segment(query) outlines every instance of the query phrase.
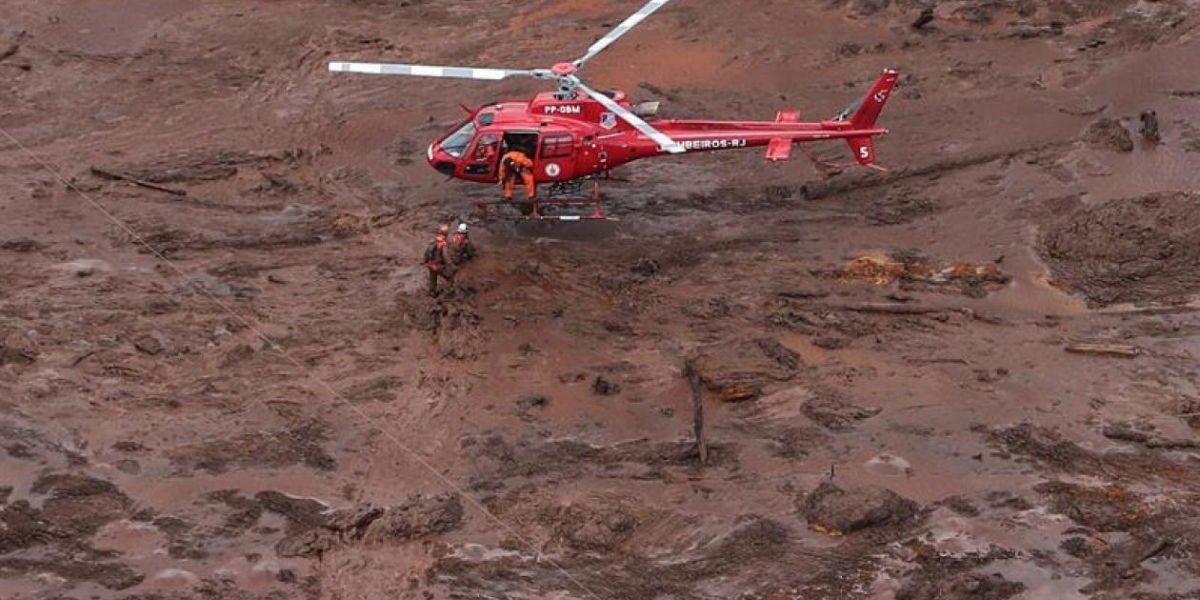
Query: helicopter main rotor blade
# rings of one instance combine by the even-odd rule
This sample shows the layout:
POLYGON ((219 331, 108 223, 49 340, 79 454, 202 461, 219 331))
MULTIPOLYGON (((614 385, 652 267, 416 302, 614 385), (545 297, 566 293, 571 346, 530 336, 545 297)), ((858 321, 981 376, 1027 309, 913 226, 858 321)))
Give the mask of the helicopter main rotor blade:
POLYGON ((647 4, 593 44, 584 56, 573 62, 577 68, 602 51, 638 24, 672 0, 650 0, 647 4))
POLYGON ((658 143, 662 149, 673 154, 686 152, 684 147, 650 125, 639 117, 621 106, 607 96, 588 87, 581 83, 576 83, 577 87, 582 90, 588 95, 600 103, 607 109, 630 124, 639 131, 658 143))
POLYGON ((363 74, 413 76, 471 79, 476 80, 499 80, 515 76, 526 76, 538 78, 552 78, 550 71, 542 69, 522 70, 416 65, 348 62, 331 62, 328 66, 329 72, 342 72, 363 74))

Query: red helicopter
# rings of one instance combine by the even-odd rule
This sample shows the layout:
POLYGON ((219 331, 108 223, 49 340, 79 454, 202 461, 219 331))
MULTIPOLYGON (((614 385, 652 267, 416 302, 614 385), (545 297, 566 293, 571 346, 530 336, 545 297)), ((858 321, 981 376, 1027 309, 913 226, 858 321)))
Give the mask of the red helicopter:
MULTIPOLYGON (((501 157, 510 150, 521 150, 533 163, 532 173, 535 184, 548 184, 546 199, 516 204, 525 217, 558 219, 605 218, 600 209, 598 178, 606 177, 613 168, 638 159, 696 151, 711 151, 766 146, 766 158, 772 161, 787 160, 793 143, 845 138, 858 164, 878 169, 873 138, 888 131, 874 125, 897 81, 898 72, 886 69, 867 94, 831 119, 814 122, 799 122, 799 111, 779 111, 774 121, 656 120, 653 126, 644 119, 657 115, 658 102, 631 105, 623 91, 595 91, 578 77, 579 68, 671 0, 652 0, 588 48, 586 54, 575 61, 559 63, 548 69, 502 69, 346 62, 329 62, 330 72, 471 79, 493 81, 522 76, 556 81, 558 91, 541 93, 529 102, 503 102, 466 110, 470 115, 426 150, 430 166, 449 177, 490 185, 499 182, 501 157), (558 214, 564 206, 592 205, 589 215, 558 214), (593 182, 591 197, 581 195, 586 182, 593 182)), ((502 203, 478 203, 485 212, 488 206, 502 203)))

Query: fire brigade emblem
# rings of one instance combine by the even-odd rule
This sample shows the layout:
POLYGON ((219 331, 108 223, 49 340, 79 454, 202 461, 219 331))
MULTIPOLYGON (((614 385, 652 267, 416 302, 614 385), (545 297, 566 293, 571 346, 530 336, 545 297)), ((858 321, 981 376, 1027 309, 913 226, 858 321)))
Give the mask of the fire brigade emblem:
POLYGON ((605 129, 611 129, 615 127, 617 123, 617 117, 615 113, 611 112, 603 112, 600 118, 600 126, 605 129))

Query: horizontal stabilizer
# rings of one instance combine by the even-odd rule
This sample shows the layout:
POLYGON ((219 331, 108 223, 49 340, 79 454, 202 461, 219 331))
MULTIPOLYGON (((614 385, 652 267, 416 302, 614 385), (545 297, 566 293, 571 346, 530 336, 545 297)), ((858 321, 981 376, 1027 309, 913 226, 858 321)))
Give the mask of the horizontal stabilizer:
MULTIPOLYGON (((787 160, 790 156, 793 141, 788 138, 775 138, 770 140, 766 154, 766 159, 770 161, 776 161, 787 160)), ((797 109, 790 111, 778 111, 775 122, 780 123, 794 123, 799 121, 800 113, 797 109)))
POLYGON ((787 160, 790 156, 792 145, 792 140, 787 138, 775 138, 770 140, 766 154, 766 159, 770 161, 778 161, 787 160))

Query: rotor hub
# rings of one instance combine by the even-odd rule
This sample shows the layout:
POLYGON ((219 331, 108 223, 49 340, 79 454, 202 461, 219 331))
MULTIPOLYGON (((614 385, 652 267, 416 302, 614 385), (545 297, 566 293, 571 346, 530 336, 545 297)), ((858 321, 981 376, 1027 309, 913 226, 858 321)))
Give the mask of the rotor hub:
POLYGON ((563 62, 555 65, 551 68, 551 72, 558 77, 564 77, 572 75, 576 72, 577 68, 573 63, 567 62, 563 62))

